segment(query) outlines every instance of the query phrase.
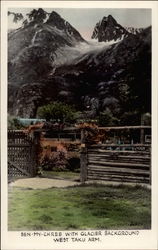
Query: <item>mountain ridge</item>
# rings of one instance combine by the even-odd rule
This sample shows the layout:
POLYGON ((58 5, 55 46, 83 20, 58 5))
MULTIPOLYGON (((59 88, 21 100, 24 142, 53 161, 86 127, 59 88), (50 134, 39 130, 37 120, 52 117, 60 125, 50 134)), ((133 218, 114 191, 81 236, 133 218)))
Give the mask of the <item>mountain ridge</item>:
MULTIPOLYGON (((59 48, 65 46, 73 46, 79 42, 85 42, 85 41, 76 29, 58 15, 58 23, 60 19, 63 29, 61 29, 61 25, 59 25, 60 29, 56 25, 52 25, 52 17, 51 13, 48 19, 45 23, 30 20, 30 23, 26 23, 23 27, 11 32, 8 36, 8 53, 9 75, 9 81, 15 82, 19 82, 19 84, 25 83, 28 80, 38 80, 40 75, 46 74, 52 66, 53 59, 55 56, 55 51, 59 48), (32 68, 29 67, 31 62, 32 68)), ((53 12, 53 16, 56 16, 55 12, 53 12)))
POLYGON ((119 41, 129 36, 130 36, 138 34, 143 31, 143 28, 125 27, 124 27, 117 22, 113 17, 112 15, 108 15, 107 17, 105 16, 95 25, 94 30, 91 37, 93 39, 97 39, 99 43, 100 42, 108 42, 113 40, 115 41, 119 41))
POLYGON ((125 37, 129 36, 129 33, 124 27, 117 23, 117 21, 111 16, 113 15, 109 15, 106 17, 105 15, 102 19, 102 20, 97 23, 95 27, 92 35, 92 39, 98 39, 98 42, 102 42, 103 41, 105 42, 113 40, 115 41, 119 39, 120 40, 121 40, 125 37))
MULTIPOLYGON (((31 24, 27 24, 22 29, 18 29, 15 34, 12 34, 8 49, 9 53, 9 60, 8 64, 9 74, 9 113, 22 117, 35 117, 39 106, 55 101, 61 101, 75 106, 77 110, 84 111, 88 105, 90 108, 89 113, 92 118, 96 117, 99 113, 105 111, 117 118, 116 120, 122 119, 122 123, 125 122, 124 113, 135 112, 138 117, 142 111, 150 111, 151 74, 151 28, 145 29, 135 34, 129 34, 121 40, 110 43, 100 42, 91 44, 87 42, 79 36, 75 36, 76 32, 70 32, 71 24, 70 25, 58 15, 57 19, 55 18, 56 14, 53 13, 51 19, 47 18, 44 23, 31 21, 31 24), (13 59, 10 53, 10 49, 13 54, 13 59), (57 23, 53 22, 54 17, 57 23), (22 40, 23 44, 18 43, 22 40)), ((110 24, 118 25, 117 22, 110 16, 110 24)))

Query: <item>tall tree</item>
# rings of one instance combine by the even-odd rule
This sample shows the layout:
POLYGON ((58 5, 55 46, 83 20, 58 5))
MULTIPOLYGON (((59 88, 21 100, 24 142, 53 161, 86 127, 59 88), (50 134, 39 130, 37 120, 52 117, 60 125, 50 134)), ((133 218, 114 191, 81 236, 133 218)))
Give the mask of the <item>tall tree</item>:
POLYGON ((66 104, 61 102, 55 102, 39 107, 37 113, 39 117, 44 118, 48 121, 53 120, 61 122, 61 123, 66 122, 70 122, 74 120, 75 115, 75 111, 72 106, 66 104))

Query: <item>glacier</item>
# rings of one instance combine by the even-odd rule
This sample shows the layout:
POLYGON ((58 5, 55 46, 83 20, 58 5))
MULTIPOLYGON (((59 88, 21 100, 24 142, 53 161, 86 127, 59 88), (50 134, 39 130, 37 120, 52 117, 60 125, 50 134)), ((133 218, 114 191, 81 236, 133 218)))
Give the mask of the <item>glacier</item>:
POLYGON ((101 51, 105 51, 111 47, 111 45, 115 44, 121 41, 123 39, 119 39, 115 41, 114 40, 107 42, 98 42, 98 40, 95 40, 93 39, 85 42, 81 42, 77 43, 74 47, 66 46, 58 48, 51 56, 53 58, 52 63, 52 65, 57 67, 60 66, 67 64, 67 65, 72 64, 73 61, 74 63, 74 64, 79 62, 82 57, 82 60, 90 55, 91 55, 94 57, 98 55, 101 51))

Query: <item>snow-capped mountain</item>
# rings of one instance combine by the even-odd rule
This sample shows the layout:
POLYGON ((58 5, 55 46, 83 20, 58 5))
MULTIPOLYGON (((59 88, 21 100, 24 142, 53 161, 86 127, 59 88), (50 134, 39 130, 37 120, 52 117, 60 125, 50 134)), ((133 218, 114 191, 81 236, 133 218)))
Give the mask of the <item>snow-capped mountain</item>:
POLYGON ((130 33, 123 27, 119 24, 117 22, 110 14, 108 17, 103 17, 103 19, 97 23, 95 27, 92 35, 92 39, 96 39, 100 42, 104 41, 105 42, 113 40, 115 41, 117 40, 121 40, 126 37, 128 37, 130 33))
POLYGON ((134 34, 135 35, 140 33, 145 29, 141 28, 127 27, 124 27, 128 32, 134 34))
POLYGON ((54 101, 60 101, 72 104, 79 110, 84 110, 86 106, 89 106, 93 116, 96 111, 108 110, 119 117, 124 110, 128 108, 128 99, 133 106, 132 101, 141 96, 141 100, 145 100, 144 104, 137 100, 139 107, 149 102, 147 101, 150 97, 151 43, 151 28, 145 29, 139 33, 130 28, 130 32, 117 23, 117 21, 111 16, 105 17, 95 27, 92 41, 85 41, 76 29, 73 27, 56 12, 46 13, 41 9, 36 11, 32 11, 27 21, 25 20, 20 28, 11 31, 8 35, 8 68, 9 88, 8 92, 9 108, 9 113, 23 117, 35 117, 39 106, 54 101), (135 92, 130 92, 131 86, 136 88, 139 84, 139 92, 138 97, 128 94, 135 92))
POLYGON ((68 46, 60 47, 60 48, 56 50, 54 59, 53 64, 53 65, 55 68, 59 67, 63 65, 69 65, 76 64, 80 61, 81 61, 88 56, 92 57, 95 56, 102 51, 104 51, 105 52, 111 45, 115 43, 116 42, 102 42, 98 43, 98 42, 94 40, 89 40, 91 41, 77 43, 76 45, 72 47, 68 46))
POLYGON ((50 15, 47 21, 46 22, 47 25, 49 25, 55 29, 56 29, 62 33, 60 34, 66 36, 66 38, 72 42, 81 42, 85 40, 81 37, 81 36, 79 32, 68 22, 63 19, 59 14, 54 11, 50 14, 50 15))
POLYGON ((110 15, 106 17, 103 17, 103 19, 97 23, 95 27, 92 35, 92 39, 96 39, 100 42, 104 41, 105 42, 114 41, 112 42, 117 42, 123 39, 132 35, 136 35, 142 32, 143 30, 143 28, 125 27, 122 26, 110 15))
MULTIPOLYGON (((151 87, 150 83, 151 57, 151 27, 138 34, 128 37, 119 42, 107 46, 103 46, 98 49, 91 51, 86 51, 79 59, 79 57, 72 63, 59 66, 51 77, 51 79, 57 79, 60 75, 60 91, 58 94, 58 99, 64 101, 65 99, 76 103, 76 105, 83 109, 87 106, 89 106, 93 116, 98 109, 103 110, 108 108, 108 112, 114 113, 121 112, 121 109, 131 109, 130 103, 133 105, 140 105, 139 108, 141 107, 140 103, 142 102, 144 106, 148 105, 149 103, 151 87), (132 97, 131 88, 136 88, 139 93, 137 97, 132 97)), ((106 44, 105 42, 100 44, 106 44)))
POLYGON ((58 14, 53 11, 45 21, 45 18, 38 18, 41 15, 41 8, 40 11, 40 15, 38 15, 38 10, 37 10, 36 16, 31 18, 30 22, 24 22, 22 27, 17 29, 13 31, 8 34, 8 53, 9 75, 9 81, 14 82, 19 82, 19 84, 34 80, 38 80, 46 74, 51 68, 53 63, 56 56, 56 51, 65 46, 70 47, 75 46, 79 42, 85 42, 84 40, 77 30, 73 27, 58 14))

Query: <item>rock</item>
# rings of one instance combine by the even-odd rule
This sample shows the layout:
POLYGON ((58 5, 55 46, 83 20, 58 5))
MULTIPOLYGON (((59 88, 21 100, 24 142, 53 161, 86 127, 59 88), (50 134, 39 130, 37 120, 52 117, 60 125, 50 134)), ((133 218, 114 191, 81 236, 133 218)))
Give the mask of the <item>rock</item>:
POLYGON ((98 39, 99 42, 105 41, 104 42, 115 40, 114 41, 118 40, 122 40, 124 38, 129 36, 130 34, 126 29, 119 24, 117 22, 110 14, 108 17, 103 17, 103 19, 99 22, 97 23, 95 27, 92 35, 92 39, 98 39))

